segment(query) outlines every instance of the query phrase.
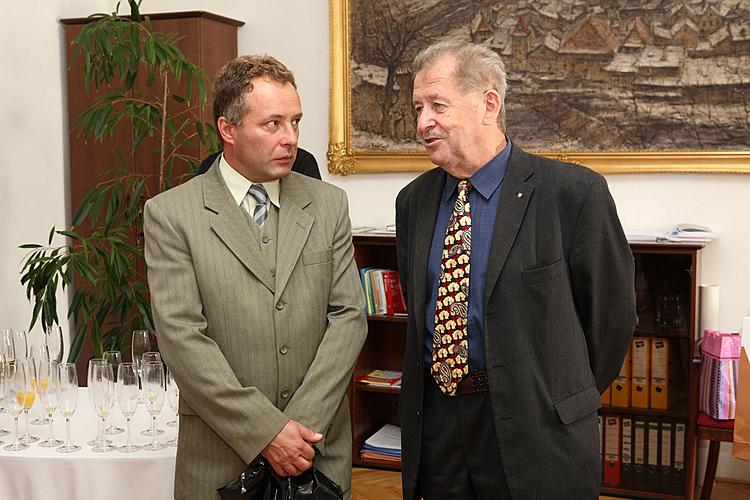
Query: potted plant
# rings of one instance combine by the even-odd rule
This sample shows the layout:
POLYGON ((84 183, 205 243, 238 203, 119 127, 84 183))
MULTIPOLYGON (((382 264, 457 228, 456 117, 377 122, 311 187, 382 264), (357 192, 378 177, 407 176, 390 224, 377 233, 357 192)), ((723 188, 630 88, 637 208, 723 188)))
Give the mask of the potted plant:
POLYGON ((74 329, 68 360, 76 361, 88 340, 95 356, 100 356, 104 350, 122 350, 131 331, 142 328, 154 330, 146 281, 136 270, 136 260, 143 256, 142 242, 135 237, 142 227, 142 209, 145 199, 155 194, 152 185, 160 192, 183 180, 197 169, 199 159, 185 152, 200 143, 209 150, 217 149, 216 132, 213 126, 200 120, 198 111, 206 102, 207 76, 201 68, 191 62, 176 46, 178 35, 156 32, 148 18, 140 15, 141 0, 129 0, 130 16, 120 16, 118 3, 114 13, 93 15, 74 41, 73 62, 81 58, 86 92, 94 88, 98 93, 92 104, 76 119, 72 131, 87 140, 101 141, 114 133, 118 127, 128 127, 131 141, 127 150, 117 152, 119 163, 111 166, 111 175, 97 183, 85 196, 75 212, 71 227, 61 230, 52 227, 46 244, 30 243, 20 246, 30 250, 22 263, 21 282, 33 307, 30 328, 40 321, 44 330, 59 322, 56 304, 57 291, 76 283, 68 314, 73 319, 74 329), (146 175, 127 171, 125 159, 143 147, 147 138, 159 160, 158 182, 146 175), (53 243, 59 236, 67 240, 61 244, 53 243))

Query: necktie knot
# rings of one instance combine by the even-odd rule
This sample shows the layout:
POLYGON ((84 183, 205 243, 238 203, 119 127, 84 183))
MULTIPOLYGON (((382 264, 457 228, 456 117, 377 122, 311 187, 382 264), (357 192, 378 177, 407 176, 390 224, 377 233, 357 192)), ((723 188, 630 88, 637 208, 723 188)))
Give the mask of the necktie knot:
POLYGON ((252 184, 248 191, 248 195, 253 197, 255 199, 256 203, 253 213, 253 219, 259 226, 263 225, 268 215, 268 195, 265 187, 261 184, 252 184))

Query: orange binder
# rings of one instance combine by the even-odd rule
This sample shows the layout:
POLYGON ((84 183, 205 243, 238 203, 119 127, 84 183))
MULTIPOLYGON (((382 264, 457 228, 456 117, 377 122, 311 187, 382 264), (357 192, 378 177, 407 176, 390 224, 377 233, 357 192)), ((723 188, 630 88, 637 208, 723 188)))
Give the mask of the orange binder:
POLYGON ((611 405, 611 386, 609 386, 600 396, 601 401, 602 405, 607 405, 607 406, 611 405))
POLYGON ((631 406, 639 408, 649 408, 650 362, 650 342, 649 338, 643 337, 634 337, 632 343, 632 370, 631 393, 631 406))
POLYGON ((665 410, 669 408, 669 389, 670 367, 671 362, 670 355, 670 343, 669 339, 663 338, 653 338, 651 341, 651 369, 650 392, 650 402, 651 408, 665 410))
POLYGON ((620 465, 620 416, 614 415, 605 415, 605 431, 603 484, 611 486, 618 486, 620 483, 621 472, 620 465))
POLYGON ((617 407, 631 407, 631 378, 632 374, 631 355, 631 350, 629 350, 624 360, 618 376, 611 386, 611 405, 617 407))

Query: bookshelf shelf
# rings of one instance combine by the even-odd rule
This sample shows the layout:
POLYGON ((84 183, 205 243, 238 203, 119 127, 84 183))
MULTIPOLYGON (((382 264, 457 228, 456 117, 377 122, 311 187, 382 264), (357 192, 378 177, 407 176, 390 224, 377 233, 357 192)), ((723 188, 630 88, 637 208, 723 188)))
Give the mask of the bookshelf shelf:
POLYGON ((407 324, 407 316, 387 315, 368 315, 367 317, 368 321, 379 322, 385 322, 402 323, 407 324))
MULTIPOLYGON (((625 419, 664 423, 681 423, 685 429, 684 444, 684 476, 671 491, 679 490, 680 494, 658 491, 666 489, 657 485, 641 486, 637 488, 602 486, 600 493, 611 496, 672 500, 693 498, 696 472, 696 429, 699 369, 692 356, 696 351, 698 273, 700 252, 703 245, 666 243, 631 244, 636 264, 636 295, 641 326, 636 329, 635 335, 652 339, 656 338, 673 339, 676 346, 673 361, 680 375, 674 379, 675 399, 668 410, 604 405, 599 412, 602 417, 620 416, 625 419)), ((400 464, 374 459, 362 459, 360 454, 364 441, 385 424, 398 425, 398 399, 401 389, 393 387, 378 387, 352 382, 349 389, 353 438, 353 461, 355 465, 390 470, 400 470, 400 464)), ((407 317, 369 315, 368 319, 369 335, 355 367, 355 376, 364 375, 375 369, 388 370, 402 370, 407 317)), ((360 268, 369 266, 386 269, 397 269, 395 236, 354 235, 355 260, 360 268)))
POLYGON ((371 385, 358 382, 354 384, 354 388, 356 391, 367 392, 380 393, 400 395, 400 387, 384 386, 371 385))

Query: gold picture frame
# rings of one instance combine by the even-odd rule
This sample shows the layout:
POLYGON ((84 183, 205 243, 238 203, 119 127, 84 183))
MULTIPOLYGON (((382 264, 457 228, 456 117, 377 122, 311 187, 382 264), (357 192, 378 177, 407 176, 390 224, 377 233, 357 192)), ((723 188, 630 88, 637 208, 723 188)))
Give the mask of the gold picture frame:
MULTIPOLYGON (((352 139, 352 113, 350 0, 330 0, 330 92, 329 143, 327 158, 329 172, 342 175, 357 173, 400 172, 416 172, 434 167, 425 153, 409 152, 356 151, 352 139)), ((679 151, 597 152, 535 152, 560 160, 583 164, 603 174, 631 173, 750 173, 750 151, 741 150, 721 151, 679 151)))

